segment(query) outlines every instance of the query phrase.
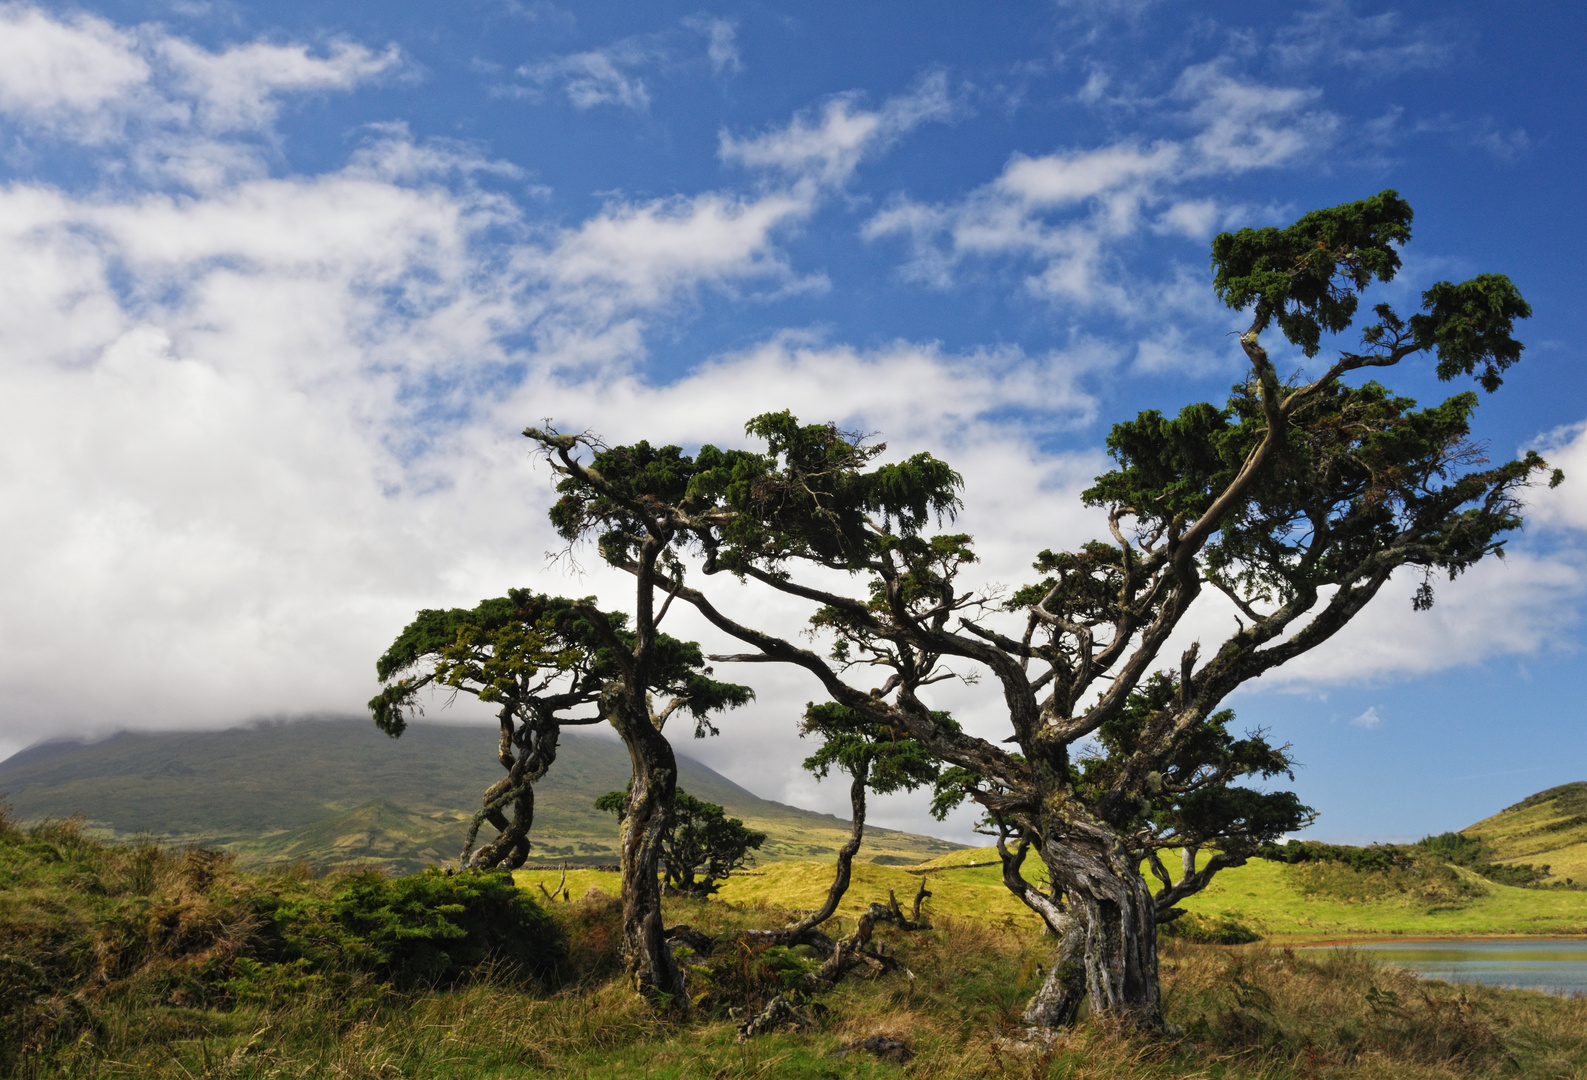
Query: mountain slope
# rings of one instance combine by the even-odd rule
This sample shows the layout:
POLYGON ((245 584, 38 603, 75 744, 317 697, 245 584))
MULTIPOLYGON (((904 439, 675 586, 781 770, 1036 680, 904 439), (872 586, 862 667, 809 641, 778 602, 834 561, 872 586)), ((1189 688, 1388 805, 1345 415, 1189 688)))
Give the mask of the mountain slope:
MULTIPOLYGON (((375 863, 403 873, 457 857, 471 815, 486 787, 501 777, 494 727, 415 724, 398 741, 385 737, 366 720, 334 719, 205 732, 124 733, 96 744, 53 743, 36 746, 0 763, 0 789, 20 819, 84 815, 92 826, 118 836, 148 833, 221 846, 254 865, 303 859, 316 864, 375 863)), ((622 746, 597 738, 564 733, 556 764, 537 788, 533 858, 543 861, 617 862, 617 822, 592 806, 596 796, 626 785, 630 766, 622 746)), ((847 839, 848 822, 760 798, 695 760, 679 755, 680 786, 697 797, 720 804, 769 837, 762 860, 829 856, 847 839)), ((900 864, 930 859, 959 847, 943 840, 869 828, 862 857, 900 864)))
POLYGON ((1578 882, 1587 881, 1587 783, 1576 782, 1545 790, 1461 831, 1467 835, 1481 839, 1493 849, 1499 862, 1550 865, 1553 880, 1573 879, 1578 882))

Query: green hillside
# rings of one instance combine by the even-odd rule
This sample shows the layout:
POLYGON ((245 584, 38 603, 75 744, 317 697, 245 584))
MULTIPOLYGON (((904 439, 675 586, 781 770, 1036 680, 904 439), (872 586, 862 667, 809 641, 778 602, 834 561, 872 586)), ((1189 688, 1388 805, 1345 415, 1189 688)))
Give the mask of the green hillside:
MULTIPOLYGON (((456 858, 470 817, 485 788, 500 778, 494 727, 415 724, 398 740, 390 740, 366 720, 334 719, 205 732, 124 733, 96 744, 54 743, 36 746, 0 763, 0 790, 20 820, 83 815, 91 827, 112 838, 150 833, 180 841, 197 840, 236 853, 252 866, 304 860, 320 865, 368 863, 404 873, 456 858)), ((555 767, 537 787, 534 859, 544 862, 617 863, 617 822, 592 806, 596 796, 627 784, 630 763, 622 746, 599 738, 565 734, 555 767)), ((718 804, 769 836, 761 861, 829 857, 846 840, 849 825, 843 820, 760 798, 705 766, 680 754, 680 785, 694 795, 718 804)), ((936 838, 868 828, 867 857, 894 864, 911 864, 953 851, 959 846, 936 838)))
POLYGON ((1545 790, 1463 830, 1466 835, 1482 840, 1495 854, 1496 861, 1550 866, 1552 880, 1587 881, 1587 783, 1577 782, 1545 790))

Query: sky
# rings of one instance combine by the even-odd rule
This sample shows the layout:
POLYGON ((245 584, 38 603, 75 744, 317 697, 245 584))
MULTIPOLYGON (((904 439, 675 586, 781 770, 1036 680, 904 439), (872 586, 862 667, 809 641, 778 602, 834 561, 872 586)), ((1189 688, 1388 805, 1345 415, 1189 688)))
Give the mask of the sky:
MULTIPOLYGON (((1586 13, 1576 5, 1181 3, 1115 0, 977 5, 938 3, 558 4, 517 0, 313 4, 104 0, 97 3, 0 6, 0 757, 42 740, 357 712, 376 688, 373 661, 419 608, 472 605, 513 585, 622 603, 630 592, 585 550, 566 560, 545 518, 552 482, 520 431, 544 420, 618 441, 745 446, 744 420, 775 408, 877 434, 896 456, 931 449, 966 476, 963 528, 976 535, 984 582, 1021 582, 1037 550, 1079 545, 1105 529, 1077 495, 1104 468, 1108 427, 1143 410, 1221 399, 1246 366, 1234 336, 1249 318, 1219 307, 1209 285, 1208 240, 1223 228, 1286 224, 1307 211, 1397 188, 1417 211, 1400 278, 1370 295, 1410 308, 1433 280, 1508 273, 1533 305, 1523 361, 1477 412, 1476 433, 1498 459, 1537 448, 1570 477, 1559 490, 1531 492, 1526 530, 1414 614, 1411 579, 1396 580, 1340 638, 1231 697, 1241 727, 1265 728, 1301 762, 1294 789, 1320 813, 1310 836, 1345 841, 1405 839, 1464 826, 1544 787, 1587 778, 1582 611, 1587 595, 1587 273, 1582 266, 1586 13)), ((841 812, 847 785, 809 779, 794 723, 817 688, 796 673, 755 668, 756 705, 723 718, 720 737, 677 745, 765 797, 841 812)), ((882 799, 871 820, 970 841, 973 815, 930 822, 921 796, 882 799)), ((989 738, 1006 735, 984 688, 942 689, 941 704, 989 738)), ((796 631, 798 609, 728 585, 727 605, 796 631)), ((1414 361, 1385 381, 1428 403, 1457 390, 1414 361)), ((1184 632, 1215 642, 1229 615, 1210 600, 1184 632)), ((477 722, 480 713, 436 699, 427 719, 477 722)), ((1284 373, 1306 370, 1304 357, 1267 342, 1284 373)), ((720 645, 685 613, 668 629, 720 645)))

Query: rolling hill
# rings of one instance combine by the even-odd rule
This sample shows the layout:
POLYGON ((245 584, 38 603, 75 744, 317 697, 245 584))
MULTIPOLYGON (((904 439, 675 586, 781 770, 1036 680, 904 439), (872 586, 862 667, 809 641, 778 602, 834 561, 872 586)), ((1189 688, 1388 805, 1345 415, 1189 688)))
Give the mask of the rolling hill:
MULTIPOLYGON (((415 723, 400 740, 390 740, 362 718, 274 723, 210 732, 123 733, 98 743, 55 742, 37 745, 0 763, 0 792, 21 820, 82 815, 91 827, 113 838, 150 834, 227 849, 252 866, 301 860, 323 866, 360 862, 406 873, 455 858, 483 790, 503 775, 495 759, 496 728, 415 723)), ((622 746, 598 738, 564 733, 557 762, 537 788, 533 860, 540 863, 606 864, 618 862, 616 821, 592 806, 597 795, 626 785, 630 764, 622 746)), ((760 798, 695 760, 679 755, 680 786, 699 798, 718 803, 769 837, 760 861, 829 857, 847 839, 848 821, 760 798)), ((865 856, 884 865, 909 865, 951 852, 960 845, 924 836, 868 827, 865 856)))
POLYGON ((1548 865, 1551 869, 1551 880, 1587 881, 1587 782, 1575 782, 1539 792, 1463 830, 1464 834, 1481 840, 1493 850, 1498 862, 1548 865))

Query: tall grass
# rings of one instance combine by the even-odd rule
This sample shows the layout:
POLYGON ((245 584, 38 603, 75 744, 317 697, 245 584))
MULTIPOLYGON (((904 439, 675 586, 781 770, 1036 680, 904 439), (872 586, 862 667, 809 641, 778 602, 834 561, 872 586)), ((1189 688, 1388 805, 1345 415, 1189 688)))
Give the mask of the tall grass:
MULTIPOLYGON (((667 1023, 642 1006, 622 980, 617 955, 620 909, 606 896, 547 905, 568 944, 561 986, 524 982, 519 972, 486 963, 452 986, 395 987, 374 973, 274 958, 262 947, 261 896, 332 897, 346 882, 299 869, 271 875, 245 875, 224 859, 148 843, 112 848, 86 841, 70 822, 25 831, 0 820, 0 1022, 7 1048, 0 1075, 42 1077, 589 1077, 1121 1077, 1553 1077, 1587 1075, 1587 1000, 1423 982, 1362 955, 1163 943, 1163 974, 1167 1012, 1179 1036, 1145 1040, 1087 1021, 1048 1045, 1030 1043, 1019 1028, 1019 1013, 1044 974, 1051 944, 1011 921, 939 916, 930 932, 880 928, 876 939, 902 959, 908 972, 852 979, 807 1008, 820 1021, 817 1031, 773 1034, 738 1044, 733 1003, 704 996, 692 1022, 667 1023), (877 1058, 857 1045, 876 1033, 905 1042, 915 1057, 907 1065, 877 1058)), ((679 900, 667 916, 712 932, 781 923, 788 913, 768 906, 679 900)), ((774 975, 789 958, 737 954, 711 962, 740 964, 744 987, 774 975)), ((720 966, 690 988, 729 985, 729 967, 720 966)))

